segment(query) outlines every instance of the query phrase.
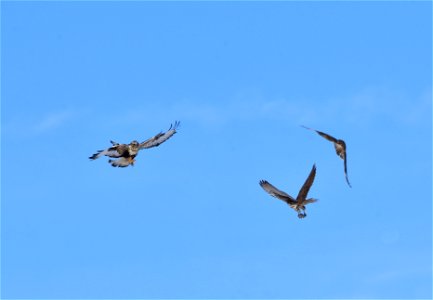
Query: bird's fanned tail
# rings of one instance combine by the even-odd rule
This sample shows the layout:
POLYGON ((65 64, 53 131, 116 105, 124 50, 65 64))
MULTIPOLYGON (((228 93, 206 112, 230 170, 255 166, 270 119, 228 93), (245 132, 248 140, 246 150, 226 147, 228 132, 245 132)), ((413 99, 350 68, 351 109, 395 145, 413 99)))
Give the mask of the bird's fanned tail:
POLYGON ((130 165, 133 165, 132 161, 124 157, 121 157, 121 158, 114 160, 112 159, 108 160, 108 164, 109 163, 114 167, 122 167, 120 168, 126 167, 130 165))

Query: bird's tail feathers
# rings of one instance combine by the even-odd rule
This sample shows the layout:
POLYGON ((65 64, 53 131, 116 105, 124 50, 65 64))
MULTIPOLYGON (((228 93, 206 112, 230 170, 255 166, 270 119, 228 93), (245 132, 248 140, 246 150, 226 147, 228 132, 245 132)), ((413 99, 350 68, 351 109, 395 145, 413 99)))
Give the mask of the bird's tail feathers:
POLYGON ((126 167, 131 164, 131 161, 126 158, 122 157, 120 158, 115 160, 111 159, 107 161, 114 167, 126 167))
POLYGON ((305 199, 305 204, 308 204, 313 203, 318 201, 319 199, 314 198, 310 198, 306 200, 305 199))

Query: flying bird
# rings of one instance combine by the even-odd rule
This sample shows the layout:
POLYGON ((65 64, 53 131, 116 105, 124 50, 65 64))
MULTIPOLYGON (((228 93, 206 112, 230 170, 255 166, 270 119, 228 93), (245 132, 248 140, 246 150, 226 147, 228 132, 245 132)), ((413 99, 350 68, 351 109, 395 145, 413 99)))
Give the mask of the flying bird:
POLYGON ((298 213, 298 218, 304 218, 307 216, 305 212, 306 208, 305 205, 316 202, 318 199, 310 198, 306 199, 308 193, 313 183, 316 173, 316 167, 314 163, 309 175, 299 192, 296 199, 284 192, 278 189, 271 184, 265 180, 260 180, 259 184, 264 190, 272 196, 284 201, 293 209, 298 213))
POLYGON ((111 158, 117 158, 115 159, 109 159, 108 162, 114 167, 126 167, 130 165, 134 165, 136 157, 140 149, 146 149, 158 146, 167 140, 171 137, 177 132, 176 130, 179 126, 180 122, 176 120, 174 124, 175 125, 171 124, 169 129, 165 133, 161 132, 145 141, 141 143, 135 140, 128 144, 122 144, 112 141, 109 142, 113 145, 107 149, 97 151, 96 153, 89 157, 89 159, 94 160, 102 156, 107 156, 111 158))
POLYGON ((351 187, 352 187, 349 181, 347 170, 347 158, 346 145, 344 141, 340 139, 337 139, 330 135, 320 131, 301 125, 303 127, 309 130, 315 131, 317 133, 324 138, 333 143, 337 154, 340 158, 344 160, 344 170, 346 181, 350 188, 351 187))

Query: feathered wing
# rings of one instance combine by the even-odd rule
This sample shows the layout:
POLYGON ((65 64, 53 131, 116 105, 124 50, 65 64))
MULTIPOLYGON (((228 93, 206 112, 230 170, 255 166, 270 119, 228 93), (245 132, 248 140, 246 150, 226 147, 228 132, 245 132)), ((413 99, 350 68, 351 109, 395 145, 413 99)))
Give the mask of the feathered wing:
POLYGON ((319 135, 332 142, 336 143, 337 141, 337 139, 330 135, 320 131, 307 127, 303 125, 300 125, 306 129, 314 131, 319 134, 319 135))
POLYGON ((271 184, 265 180, 260 180, 259 184, 266 192, 272 196, 284 201, 289 204, 294 204, 296 203, 295 199, 286 193, 278 189, 271 184))
POLYGON ((346 181, 349 186, 349 187, 353 188, 352 187, 350 183, 348 178, 347 167, 347 153, 345 153, 344 158, 344 169, 346 181))
MULTIPOLYGON (((94 160, 102 156, 106 156, 114 158, 122 157, 128 149, 128 146, 124 144, 116 144, 116 145, 105 150, 100 150, 98 151, 90 157, 88 158, 94 160)), ((114 145, 113 141, 112 144, 114 145)))
POLYGON ((166 133, 159 133, 153 137, 141 143, 140 144, 139 149, 145 149, 158 146, 167 140, 171 137, 177 132, 176 130, 179 126, 180 122, 179 121, 175 121, 174 126, 172 123, 166 133))
POLYGON ((315 130, 319 135, 323 137, 329 141, 334 142, 332 143, 336 143, 337 141, 337 139, 330 135, 320 131, 316 130, 315 130))
POLYGON ((306 199, 308 193, 314 181, 316 173, 316 168, 315 163, 312 168, 308 177, 301 188, 297 197, 297 201, 301 201, 306 199))

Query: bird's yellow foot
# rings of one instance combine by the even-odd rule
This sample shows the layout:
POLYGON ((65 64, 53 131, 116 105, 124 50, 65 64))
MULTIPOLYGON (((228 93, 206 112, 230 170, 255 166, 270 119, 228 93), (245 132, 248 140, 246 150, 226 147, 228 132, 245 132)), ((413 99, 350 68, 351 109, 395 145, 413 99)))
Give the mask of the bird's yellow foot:
POLYGON ((130 164, 133 166, 134 166, 135 160, 134 158, 130 157, 128 159, 130 164))

